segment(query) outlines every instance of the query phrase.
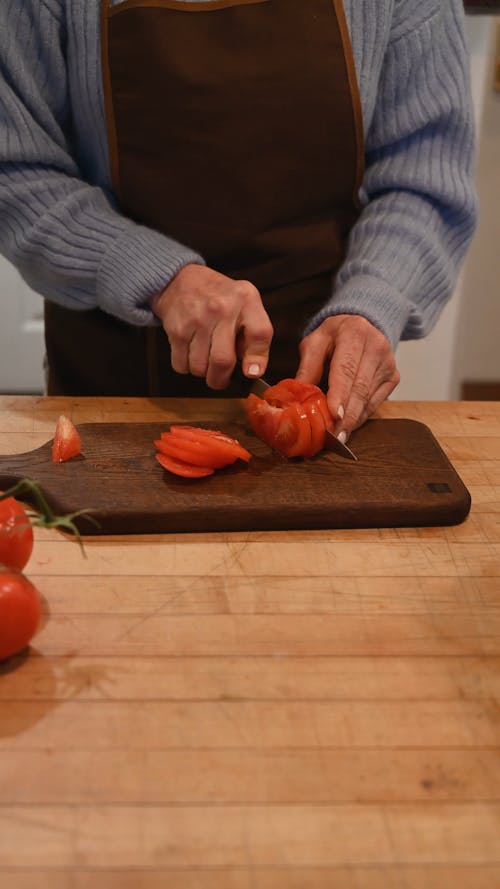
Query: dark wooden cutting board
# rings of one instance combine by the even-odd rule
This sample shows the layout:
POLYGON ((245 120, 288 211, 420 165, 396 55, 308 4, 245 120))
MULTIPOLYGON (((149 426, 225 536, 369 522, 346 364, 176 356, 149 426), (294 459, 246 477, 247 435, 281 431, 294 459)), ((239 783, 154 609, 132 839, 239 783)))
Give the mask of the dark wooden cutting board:
MULTIPOLYGON (((98 529, 83 516, 76 521, 82 534, 130 533, 384 527, 459 524, 470 511, 470 495, 428 427, 411 419, 371 420, 353 434, 350 443, 360 459, 356 463, 327 451, 309 460, 287 460, 274 453, 250 432, 244 422, 224 422, 224 432, 239 439, 254 455, 249 464, 239 462, 207 478, 192 480, 169 475, 156 461, 153 441, 169 425, 165 423, 91 423, 78 426, 82 441, 82 455, 63 464, 52 464, 50 442, 29 453, 0 457, 0 489, 4 490, 22 477, 38 481, 51 507, 60 515, 88 508, 99 525, 98 529)), ((195 424, 215 428, 215 422, 202 418, 195 424)))

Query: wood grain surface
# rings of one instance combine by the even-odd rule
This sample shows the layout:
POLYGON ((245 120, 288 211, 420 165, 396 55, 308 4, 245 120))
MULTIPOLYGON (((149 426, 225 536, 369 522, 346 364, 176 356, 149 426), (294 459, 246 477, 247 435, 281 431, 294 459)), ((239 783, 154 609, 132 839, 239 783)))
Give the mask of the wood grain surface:
MULTIPOLYGON (((43 623, 28 652, 0 667, 0 886, 15 889, 365 889, 494 889, 500 880, 500 403, 406 403, 388 402, 378 417, 414 419, 430 428, 472 495, 472 511, 462 524, 444 527, 123 535, 86 537, 84 557, 73 539, 54 531, 37 530, 34 553, 25 571, 44 597, 43 623)), ((34 450, 51 438, 58 414, 67 413, 75 423, 168 423, 203 416, 203 402, 60 398, 0 397, 0 454, 34 450)), ((240 405, 215 399, 210 405, 213 417, 228 423, 240 405)))
MULTIPOLYGON (((86 511, 74 521, 82 534, 145 533, 180 531, 245 531, 459 524, 471 510, 469 493, 427 425, 408 419, 370 420, 351 437, 359 460, 351 461, 325 450, 311 459, 284 459, 253 434, 242 410, 240 417, 225 421, 223 431, 240 442, 252 455, 248 463, 241 460, 207 478, 184 479, 162 469, 156 460, 154 442, 169 425, 165 423, 86 423, 76 425, 82 442, 82 454, 62 464, 51 461, 51 441, 23 455, 0 455, 0 487, 4 489, 27 477, 38 482, 48 503, 58 515, 86 511)), ((207 406, 197 423, 204 428, 218 428, 207 406)))

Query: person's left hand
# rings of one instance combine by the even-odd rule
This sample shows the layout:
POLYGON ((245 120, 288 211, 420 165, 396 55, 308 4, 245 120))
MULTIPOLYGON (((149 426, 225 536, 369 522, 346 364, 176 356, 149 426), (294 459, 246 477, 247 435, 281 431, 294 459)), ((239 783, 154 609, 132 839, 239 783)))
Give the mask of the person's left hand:
POLYGON ((363 317, 358 315, 339 315, 330 317, 303 339, 300 345, 300 363, 296 377, 302 381, 318 384, 329 361, 327 402, 335 422, 335 434, 345 443, 353 430, 363 424, 382 402, 386 399, 399 383, 400 377, 390 343, 384 334, 363 317))

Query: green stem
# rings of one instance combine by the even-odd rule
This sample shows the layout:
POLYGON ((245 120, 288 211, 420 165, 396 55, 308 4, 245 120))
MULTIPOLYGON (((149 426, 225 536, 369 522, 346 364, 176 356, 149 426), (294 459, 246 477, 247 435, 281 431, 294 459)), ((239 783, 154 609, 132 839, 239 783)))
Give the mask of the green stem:
POLYGON ((27 514, 33 526, 59 529, 68 531, 74 534, 84 556, 86 556, 80 532, 73 519, 81 515, 86 515, 88 520, 98 527, 97 521, 90 515, 88 510, 80 510, 64 516, 55 515, 46 500, 38 483, 28 479, 23 479, 8 490, 0 494, 0 501, 10 497, 21 497, 25 494, 30 493, 35 501, 35 507, 39 509, 39 514, 27 514))

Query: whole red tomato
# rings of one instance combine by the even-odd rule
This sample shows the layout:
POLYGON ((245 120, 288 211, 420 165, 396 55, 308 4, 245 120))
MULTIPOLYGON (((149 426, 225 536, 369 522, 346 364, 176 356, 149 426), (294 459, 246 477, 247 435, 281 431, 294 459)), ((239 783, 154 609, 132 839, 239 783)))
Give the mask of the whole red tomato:
POLYGON ((40 596, 37 589, 21 572, 0 568, 0 661, 20 652, 27 645, 34 635, 39 625, 41 614, 41 605, 40 596))
POLYGON ((33 547, 33 533, 31 524, 21 504, 11 496, 0 502, 0 563, 8 568, 23 570, 31 555, 33 547))

